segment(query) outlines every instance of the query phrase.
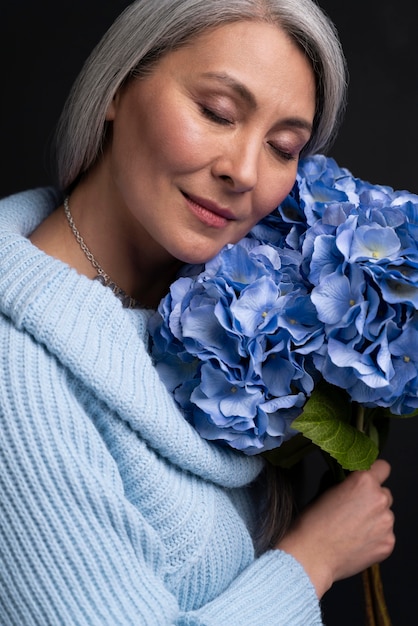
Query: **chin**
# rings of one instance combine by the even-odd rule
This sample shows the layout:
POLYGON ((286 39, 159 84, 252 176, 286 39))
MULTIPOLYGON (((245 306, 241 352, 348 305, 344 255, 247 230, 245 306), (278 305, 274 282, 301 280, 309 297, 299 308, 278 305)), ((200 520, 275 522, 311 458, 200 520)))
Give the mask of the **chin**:
POLYGON ((216 252, 212 252, 207 254, 197 251, 190 253, 187 258, 184 262, 190 264, 204 264, 208 262, 214 258, 224 247, 220 247, 216 252))
POLYGON ((221 251, 225 244, 220 245, 217 247, 211 246, 209 250, 207 246, 199 245, 197 242, 196 245, 192 247, 189 245, 187 248, 185 247, 175 255, 178 260, 185 264, 189 264, 196 265, 203 264, 209 261, 217 255, 221 251))

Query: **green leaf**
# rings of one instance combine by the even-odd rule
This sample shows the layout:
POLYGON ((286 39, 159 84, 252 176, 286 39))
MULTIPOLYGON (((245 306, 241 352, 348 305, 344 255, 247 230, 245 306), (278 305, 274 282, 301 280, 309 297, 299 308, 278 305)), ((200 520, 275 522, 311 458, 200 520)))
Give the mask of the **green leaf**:
POLYGON ((350 471, 368 469, 378 456, 378 447, 369 437, 350 424, 352 405, 349 400, 347 394, 342 390, 327 384, 322 384, 317 387, 305 405, 303 413, 292 423, 292 427, 301 433, 333 458, 345 469, 350 471))

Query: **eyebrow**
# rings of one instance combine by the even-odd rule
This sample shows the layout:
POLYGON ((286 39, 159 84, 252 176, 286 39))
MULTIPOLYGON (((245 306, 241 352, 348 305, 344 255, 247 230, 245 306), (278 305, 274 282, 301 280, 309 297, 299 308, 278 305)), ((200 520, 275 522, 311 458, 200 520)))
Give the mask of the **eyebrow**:
POLYGON ((287 118, 283 120, 283 124, 287 126, 304 130, 308 131, 311 134, 313 130, 313 125, 305 120, 301 118, 296 118, 290 117, 292 118, 287 118))
MULTIPOLYGON (((257 107, 257 103, 255 98, 251 91, 244 85, 227 74, 212 72, 207 72, 203 74, 203 78, 215 79, 221 81, 229 87, 251 107, 254 111, 257 107)), ((311 134, 313 130, 313 125, 304 119, 296 117, 290 117, 282 121, 284 125, 308 131, 311 134)))
POLYGON ((254 95, 241 82, 237 81, 230 76, 226 74, 222 73, 210 72, 203 73, 203 77, 218 80, 224 83, 234 91, 253 109, 257 109, 257 104, 254 95))

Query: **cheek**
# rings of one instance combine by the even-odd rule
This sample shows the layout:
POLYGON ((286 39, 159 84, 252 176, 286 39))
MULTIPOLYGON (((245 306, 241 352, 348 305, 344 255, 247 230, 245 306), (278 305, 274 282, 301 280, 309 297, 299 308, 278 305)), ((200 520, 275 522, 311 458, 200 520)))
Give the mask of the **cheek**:
POLYGON ((280 205, 293 188, 296 179, 297 167, 296 161, 294 167, 285 166, 286 170, 279 172, 276 167, 274 172, 260 178, 259 183, 256 203, 257 209, 257 222, 270 213, 280 205))
POLYGON ((184 111, 172 111, 170 115, 165 115, 161 118, 157 126, 154 138, 154 146, 160 150, 160 154, 166 163, 170 163, 175 169, 192 171, 201 167, 207 161, 206 157, 210 151, 209 132, 202 132, 202 125, 197 122, 189 112, 184 111))
POLYGON ((114 126, 112 146, 112 159, 113 165, 119 176, 126 176, 134 172, 137 176, 141 172, 150 179, 156 180, 163 174, 179 172, 190 167, 190 163, 194 163, 197 157, 199 144, 193 132, 183 126, 179 125, 176 120, 170 120, 165 116, 154 115, 151 120, 147 117, 126 117, 131 122, 114 126))

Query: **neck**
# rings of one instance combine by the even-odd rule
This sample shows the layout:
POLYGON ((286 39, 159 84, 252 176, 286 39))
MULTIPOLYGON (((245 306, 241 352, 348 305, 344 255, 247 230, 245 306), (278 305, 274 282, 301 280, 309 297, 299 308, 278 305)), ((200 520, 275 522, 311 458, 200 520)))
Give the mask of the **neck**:
MULTIPOLYGON (((165 254, 161 255, 161 259, 154 255, 149 257, 149 246, 139 246, 136 237, 126 236, 126 233, 132 234, 132 228, 124 229, 119 219, 113 228, 108 228, 104 231, 97 228, 89 238, 95 248, 90 248, 75 222, 69 204, 68 196, 64 202, 64 210, 68 224, 76 241, 87 260, 97 273, 99 278, 104 285, 110 286, 116 295, 124 302, 125 306, 142 306, 155 308, 161 299, 167 292, 171 283, 175 278, 181 264, 165 254), (119 254, 122 249, 124 254, 119 254)), ((88 232, 88 225, 92 223, 93 204, 88 206, 92 207, 89 211, 85 208, 79 214, 80 221, 88 232)), ((104 218, 102 213, 93 222, 100 224, 104 218)))
MULTIPOLYGON (((74 191, 70 199, 70 207, 75 226, 86 245, 100 266, 113 283, 144 307, 155 308, 166 294, 182 264, 162 250, 147 234, 141 231, 140 225, 131 223, 125 224, 119 215, 107 204, 105 195, 97 195, 81 183, 74 191)), ((98 270, 92 264, 83 251, 68 222, 62 207, 50 215, 30 236, 32 243, 45 252, 75 268, 78 272, 94 279, 98 274, 98 270)))

